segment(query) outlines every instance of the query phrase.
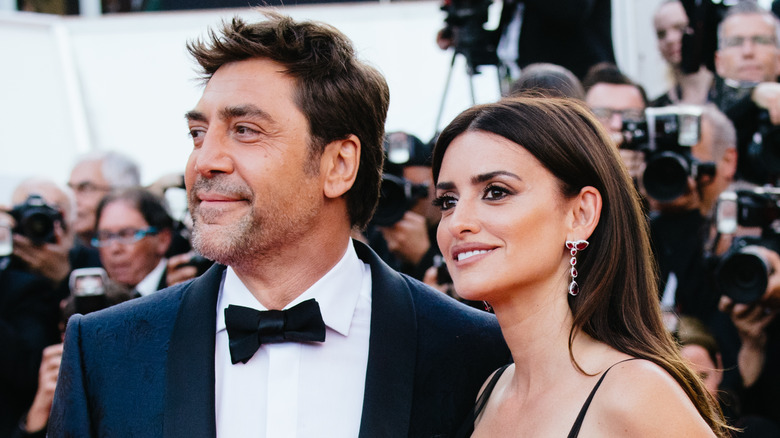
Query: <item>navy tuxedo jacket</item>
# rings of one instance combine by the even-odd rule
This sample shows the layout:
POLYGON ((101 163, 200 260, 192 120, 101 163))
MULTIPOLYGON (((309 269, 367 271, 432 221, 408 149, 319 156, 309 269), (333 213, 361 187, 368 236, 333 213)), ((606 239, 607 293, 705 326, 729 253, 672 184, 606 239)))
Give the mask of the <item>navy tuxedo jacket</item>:
MULTIPOLYGON (((49 436, 56 437, 215 437, 215 373, 214 369, 217 297, 224 266, 215 265, 201 277, 189 282, 85 316, 75 315, 68 323, 63 360, 49 424, 49 436)), ((452 436, 473 405, 479 388, 491 372, 511 359, 494 316, 468 307, 408 277, 391 270, 365 245, 354 242, 359 258, 370 265, 373 282, 371 332, 360 437, 425 437, 452 436)))

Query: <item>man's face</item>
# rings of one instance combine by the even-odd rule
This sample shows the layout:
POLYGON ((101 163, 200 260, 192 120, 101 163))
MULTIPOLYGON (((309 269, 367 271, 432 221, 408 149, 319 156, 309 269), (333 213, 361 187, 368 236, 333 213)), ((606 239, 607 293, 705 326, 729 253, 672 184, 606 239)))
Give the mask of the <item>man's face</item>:
POLYGON ((760 82, 774 82, 780 72, 780 51, 777 46, 774 23, 770 18, 759 14, 738 14, 727 18, 721 24, 721 39, 719 49, 716 53, 715 62, 717 73, 724 78, 741 81, 760 82))
POLYGON ((115 237, 101 242, 99 250, 100 259, 110 279, 133 288, 146 277, 158 264, 163 257, 170 243, 171 236, 169 231, 161 232, 155 234, 139 235, 137 240, 133 237, 134 231, 145 230, 149 227, 142 214, 127 202, 118 200, 104 206, 98 226, 96 236, 100 238, 107 235, 115 237))
POLYGON ((653 22, 657 37, 658 49, 664 59, 668 63, 674 67, 680 66, 681 60, 682 37, 688 26, 689 20, 681 2, 676 1, 668 3, 665 3, 660 6, 655 15, 653 22))
POLYGON ((438 223, 441 217, 441 213, 438 207, 433 205, 433 201, 435 194, 431 167, 415 165, 413 166, 405 166, 403 169, 403 177, 415 184, 426 184, 428 187, 428 196, 424 198, 419 199, 411 210, 425 217, 428 223, 432 225, 438 223))
POLYGON ((720 194, 728 188, 736 169, 735 149, 727 152, 721 157, 715 157, 714 154, 715 131, 709 119, 703 119, 701 127, 701 137, 699 142, 691 148, 691 153, 695 158, 701 162, 715 162, 716 168, 716 173, 708 183, 701 186, 700 190, 702 204, 708 209, 714 207, 720 194))
POLYGON ((254 266, 258 258, 279 256, 279 249, 293 247, 309 238, 322 220, 319 214, 325 201, 323 191, 324 183, 320 177, 320 159, 310 157, 309 123, 293 101, 296 82, 284 74, 282 66, 270 60, 256 58, 222 65, 210 79, 198 104, 187 116, 194 147, 186 167, 185 178, 193 221, 193 244, 200 253, 213 260, 233 266, 254 266))
POLYGON ((641 93, 638 88, 632 85, 602 83, 598 83, 588 90, 585 101, 606 129, 617 146, 623 142, 622 133, 622 123, 624 119, 639 119, 644 117, 643 113, 645 106, 641 93))
POLYGON ((86 161, 78 164, 74 167, 71 173, 68 185, 74 192, 76 200, 76 217, 72 227, 77 234, 86 235, 91 234, 95 227, 95 214, 97 206, 102 198, 106 194, 110 191, 110 187, 102 173, 100 161, 86 161))

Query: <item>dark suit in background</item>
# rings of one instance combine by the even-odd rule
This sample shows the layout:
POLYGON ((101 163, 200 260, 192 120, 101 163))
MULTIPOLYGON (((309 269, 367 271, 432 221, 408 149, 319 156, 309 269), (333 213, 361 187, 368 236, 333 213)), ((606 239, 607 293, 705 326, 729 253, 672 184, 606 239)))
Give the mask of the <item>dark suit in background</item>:
POLYGON ((0 264, 7 266, 0 267, 0 437, 6 437, 15 429, 21 417, 31 404, 37 388, 38 374, 42 351, 47 346, 58 342, 58 301, 55 299, 50 281, 44 277, 7 267, 8 258, 0 258, 0 264))

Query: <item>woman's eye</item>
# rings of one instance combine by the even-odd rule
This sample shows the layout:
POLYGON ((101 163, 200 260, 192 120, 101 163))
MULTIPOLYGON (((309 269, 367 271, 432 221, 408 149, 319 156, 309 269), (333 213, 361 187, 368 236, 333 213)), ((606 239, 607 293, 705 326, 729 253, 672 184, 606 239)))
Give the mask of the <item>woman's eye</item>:
POLYGON ((485 190, 485 196, 484 194, 485 199, 495 200, 502 199, 509 194, 508 190, 502 187, 496 186, 488 186, 485 190))
POLYGON ((433 200, 433 205, 437 207, 442 211, 445 211, 455 207, 457 200, 452 196, 448 195, 440 196, 433 200))

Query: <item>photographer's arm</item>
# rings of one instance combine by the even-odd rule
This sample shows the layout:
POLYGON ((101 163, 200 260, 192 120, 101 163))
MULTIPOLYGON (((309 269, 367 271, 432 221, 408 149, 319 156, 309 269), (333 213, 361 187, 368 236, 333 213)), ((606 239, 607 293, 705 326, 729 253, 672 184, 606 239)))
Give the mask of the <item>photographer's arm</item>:
POLYGON ((734 303, 730 298, 723 296, 719 304, 720 310, 728 314, 737 330, 741 343, 737 359, 737 363, 744 387, 749 388, 753 386, 760 377, 764 368, 767 337, 766 328, 774 320, 776 312, 770 305, 778 300, 780 296, 780 254, 760 246, 758 249, 769 263, 771 271, 769 275, 767 289, 760 302, 753 304, 734 303))
POLYGON ((765 109, 769 112, 771 123, 775 125, 780 124, 780 83, 770 82, 763 82, 754 88, 751 94, 752 101, 759 107, 765 109))
POLYGON ((34 244, 26 237, 15 233, 13 237, 14 254, 22 260, 28 266, 30 270, 39 274, 51 280, 54 285, 58 285, 67 277, 71 270, 69 258, 69 252, 73 245, 73 236, 66 234, 59 223, 55 223, 55 231, 56 243, 45 243, 39 246, 34 244))

